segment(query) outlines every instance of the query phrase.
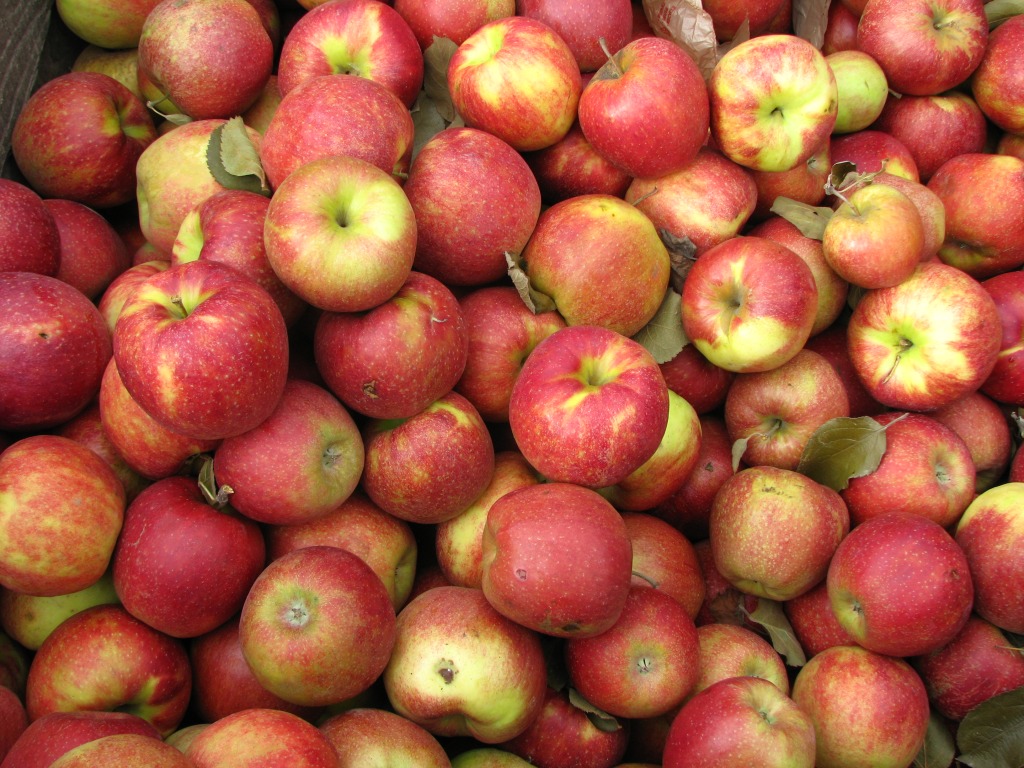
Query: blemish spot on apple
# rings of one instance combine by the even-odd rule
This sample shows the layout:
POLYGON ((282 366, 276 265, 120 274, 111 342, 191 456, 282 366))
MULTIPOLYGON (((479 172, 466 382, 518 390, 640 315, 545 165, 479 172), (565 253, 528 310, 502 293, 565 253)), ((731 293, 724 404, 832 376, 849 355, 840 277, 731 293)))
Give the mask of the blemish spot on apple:
POLYGON ((362 385, 362 391, 365 396, 376 399, 378 396, 376 392, 376 380, 371 381, 367 382, 362 385))
POLYGON ((454 666, 454 662, 449 659, 443 659, 438 662, 437 672, 447 686, 449 685, 454 681, 457 671, 454 666))
POLYGON ((579 624, 574 622, 569 622, 561 627, 561 631, 567 633, 571 633, 578 632, 581 628, 579 624))
POLYGON ((527 573, 525 569, 516 569, 515 574, 517 578, 521 581, 526 581, 527 577, 527 573))

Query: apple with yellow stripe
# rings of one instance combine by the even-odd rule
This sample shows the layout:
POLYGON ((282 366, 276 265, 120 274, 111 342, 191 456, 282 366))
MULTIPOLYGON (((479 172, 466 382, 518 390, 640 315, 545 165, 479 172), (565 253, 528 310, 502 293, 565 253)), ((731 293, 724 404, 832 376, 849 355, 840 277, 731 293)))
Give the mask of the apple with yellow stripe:
POLYGON ((994 368, 1001 345, 1002 328, 997 307, 991 296, 978 281, 956 267, 936 262, 927 262, 919 265, 911 276, 897 285, 866 292, 848 321, 848 351, 857 375, 873 398, 893 409, 924 411, 940 408, 979 388, 994 368))
POLYGON ((836 120, 838 105, 836 80, 822 52, 804 39, 789 34, 772 34, 755 37, 732 48, 719 60, 708 81, 712 138, 724 154, 741 165, 759 171, 783 171, 791 169, 808 159, 831 133, 836 120))
POLYGON ((484 24, 465 40, 452 55, 447 72, 449 89, 454 106, 466 125, 493 133, 519 151, 537 150, 552 145, 567 134, 575 118, 582 86, 581 74, 570 48, 552 28, 540 21, 522 16, 510 16, 484 24))

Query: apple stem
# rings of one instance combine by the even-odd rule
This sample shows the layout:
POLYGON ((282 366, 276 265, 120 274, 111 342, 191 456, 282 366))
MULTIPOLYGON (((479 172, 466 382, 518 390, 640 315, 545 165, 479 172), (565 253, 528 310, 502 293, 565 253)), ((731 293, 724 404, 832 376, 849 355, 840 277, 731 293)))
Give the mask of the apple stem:
POLYGON ((913 345, 913 343, 907 339, 901 338, 899 342, 900 348, 896 355, 892 366, 880 383, 886 384, 894 374, 904 352, 910 349, 913 345))
POLYGON ((635 207, 648 198, 655 194, 659 191, 657 186, 654 186, 653 188, 641 195, 636 199, 631 204, 635 207))
POLYGON ((635 570, 631 572, 633 576, 641 579, 649 584, 656 589, 659 587, 659 584, 645 574, 635 570))
POLYGON ((606 56, 612 68, 618 77, 622 77, 624 73, 618 62, 610 51, 605 38, 602 35, 599 39, 599 45, 606 56))

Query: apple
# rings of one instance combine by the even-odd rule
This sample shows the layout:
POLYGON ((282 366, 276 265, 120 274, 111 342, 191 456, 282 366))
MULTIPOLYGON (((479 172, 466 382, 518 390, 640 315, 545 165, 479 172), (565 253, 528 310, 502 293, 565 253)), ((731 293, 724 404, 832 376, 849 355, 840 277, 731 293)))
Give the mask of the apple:
POLYGON ((420 726, 405 718, 383 709, 359 707, 329 717, 317 725, 335 748, 339 756, 338 768, 354 768, 358 766, 369 768, 397 765, 419 766, 423 768, 451 768, 449 758, 436 738, 420 726))
POLYGON ((276 74, 271 74, 258 97, 242 114, 244 124, 255 130, 261 138, 265 135, 267 128, 283 97, 279 88, 276 74))
POLYGON ((682 48, 669 40, 656 37, 640 37, 617 49, 596 72, 579 98, 578 119, 584 136, 599 154, 632 177, 649 178, 662 176, 681 169, 692 161, 707 138, 710 119, 708 89, 696 64, 682 48))
POLYGON ((575 118, 582 88, 579 68, 570 48, 559 34, 544 22, 524 16, 508 16, 485 23, 466 38, 451 56, 447 70, 447 79, 453 105, 467 126, 482 129, 505 141, 518 151, 537 150, 555 143, 567 133, 575 118))
POLYGON ((742 470, 725 482, 715 497, 709 521, 709 535, 715 567, 736 589, 756 596, 781 601, 793 598, 811 589, 825 578, 834 554, 850 530, 849 513, 839 494, 795 471, 767 466, 755 466, 742 470))
POLYGON ((383 510, 407 522, 433 524, 452 518, 467 508, 487 487, 494 471, 494 445, 487 426, 468 400, 455 392, 449 392, 408 419, 372 419, 363 428, 365 459, 361 483, 362 490, 383 510))
POLYGON ((916 206, 905 194, 894 187, 883 184, 870 184, 858 188, 846 198, 825 225, 822 240, 823 255, 829 266, 852 285, 868 290, 896 286, 910 277, 921 262, 924 251, 924 227, 916 206))
POLYGON ((76 416, 54 429, 53 434, 69 438, 91 449, 111 467, 123 486, 126 498, 126 503, 130 503, 141 490, 149 484, 149 480, 131 468, 114 445, 103 425, 98 400, 76 416))
POLYGON ((450 391, 462 375, 468 355, 469 333, 459 302, 447 286, 429 275, 413 270, 394 296, 366 312, 323 312, 316 325, 313 346, 317 368, 332 392, 348 407, 371 418, 402 419, 413 416, 450 391))
POLYGON ((466 127, 452 127, 435 135, 423 145, 411 166, 408 178, 403 187, 416 215, 418 237, 414 267, 449 285, 485 285, 504 277, 507 271, 505 252, 516 254, 523 250, 535 227, 541 210, 541 194, 538 183, 525 159, 503 140, 482 130, 466 127))
POLYGON ((890 0, 868 0, 863 9, 857 29, 857 47, 877 60, 886 75, 890 88, 899 94, 926 95, 942 93, 965 81, 979 65, 985 52, 988 36, 988 23, 985 16, 983 0, 946 0, 928 4, 890 0))
POLYGON ((945 161, 960 154, 984 152, 988 141, 988 126, 984 114, 970 95, 961 91, 953 90, 943 93, 924 96, 904 95, 898 98, 890 96, 873 127, 885 132, 900 141, 911 152, 921 181, 926 182, 945 161))
POLYGON ((833 162, 853 162, 860 173, 870 173, 882 171, 916 181, 920 181, 920 173, 913 155, 909 148, 894 136, 879 129, 869 128, 851 133, 833 136, 831 140, 831 156, 833 162))
POLYGON ((887 79, 881 67, 873 57, 861 50, 853 49, 834 52, 826 55, 826 60, 836 79, 838 99, 838 110, 832 134, 844 134, 859 131, 871 125, 883 111, 889 95, 887 79))
POLYGON ((385 512, 357 490, 327 515, 304 523, 275 525, 265 529, 268 559, 275 560, 302 547, 323 545, 334 546, 352 552, 369 565, 383 583, 396 612, 406 603, 410 595, 417 568, 418 544, 411 525, 385 512))
POLYGON ((1014 134, 1024 133, 1024 102, 1020 95, 1022 79, 1019 67, 1014 65, 1024 36, 1024 20, 1012 16, 992 31, 982 57, 969 82, 971 91, 979 107, 992 122, 1004 131, 1014 134))
POLYGON ((662 765, 666 768, 682 768, 686 766, 713 766, 725 768, 755 765, 812 768, 815 764, 815 729, 812 718, 772 682, 758 677, 740 676, 722 680, 701 691, 685 703, 673 720, 667 737, 662 765))
POLYGON ((512 389, 509 405, 509 423, 517 445, 527 460, 548 480, 599 488, 619 483, 654 454, 662 440, 669 418, 669 391, 653 356, 637 342, 606 328, 586 325, 570 326, 548 336, 529 354, 512 389))
POLYGON ((934 260, 945 240, 946 226, 946 214, 944 205, 938 195, 923 183, 885 172, 876 175, 871 183, 893 187, 908 197, 917 209, 923 226, 924 244, 922 248, 922 261, 934 260))
POLYGON ((519 488, 537 484, 540 480, 534 470, 517 450, 504 450, 495 452, 494 472, 487 487, 467 508, 451 519, 437 523, 435 530, 435 551, 437 563, 451 585, 480 588, 482 579, 483 535, 488 513, 493 503, 506 494, 519 488))
POLYGON ((42 716, 31 722, 4 759, 0 758, 0 765, 4 768, 48 768, 62 755, 78 746, 106 736, 120 734, 136 734, 159 741, 160 735, 154 726, 137 715, 125 712, 85 711, 55 712, 42 716))
POLYGON ((21 432, 32 432, 60 425, 85 409, 98 393, 103 372, 112 354, 110 335, 96 306, 79 290, 57 278, 25 271, 6 271, 0 274, 0 356, 5 362, 0 377, 0 429, 21 432))
POLYGON ((223 190, 204 200, 185 216, 182 222, 171 250, 171 265, 203 259, 217 261, 235 268, 262 286, 273 298, 289 327, 293 326, 308 305, 288 289, 273 270, 267 257, 263 238, 265 221, 269 203, 267 198, 256 193, 242 190, 223 190))
MULTIPOLYGON (((189 122, 161 135, 142 152, 136 164, 138 217, 141 231, 147 242, 160 253, 170 254, 183 221, 190 212, 207 198, 225 189, 213 176, 207 164, 207 150, 212 132, 226 123, 222 118, 189 122)), ((255 142, 259 142, 259 134, 247 127, 247 136, 255 142)))
POLYGON ((694 256, 698 258, 711 247, 739 234, 754 211, 757 200, 757 188, 749 170, 740 166, 713 149, 702 147, 692 161, 678 170, 655 178, 639 178, 632 181, 625 194, 625 199, 649 217, 659 232, 665 231, 677 237, 687 236, 696 247, 694 256))
POLYGON ((195 120, 230 117, 239 114, 252 104, 260 94, 273 69, 274 45, 257 10, 247 0, 194 0, 184 3, 173 0, 162 0, 147 14, 138 43, 138 68, 164 98, 153 99, 158 110, 167 99, 179 110, 195 120))
POLYGON ((731 441, 746 440, 742 455, 749 465, 765 465, 795 471, 804 451, 813 434, 829 420, 849 416, 849 407, 844 386, 838 374, 824 357, 808 349, 802 349, 793 358, 777 368, 763 372, 738 374, 729 389, 724 406, 725 422, 731 441))
POLYGON ((392 91, 407 107, 412 107, 421 89, 424 73, 424 60, 419 43, 407 22, 391 5, 377 0, 356 0, 343 3, 323 3, 303 14, 291 28, 283 44, 277 68, 278 84, 283 96, 304 80, 320 75, 347 74, 370 79, 380 83, 392 91))
POLYGON ((521 734, 539 714, 544 703, 547 670, 538 634, 498 613, 479 589, 440 585, 413 598, 398 615, 395 645, 382 678, 389 702, 396 713, 422 726, 435 736, 469 736, 485 744, 497 744, 521 734))
POLYGON ((307 381, 289 379, 280 400, 271 415, 250 431, 225 439, 214 454, 214 469, 218 484, 232 488, 229 500, 233 508, 250 519, 269 524, 295 524, 310 521, 329 514, 348 498, 358 485, 364 462, 363 444, 359 428, 346 408, 326 389, 307 381))
POLYGON ((42 196, 69 199, 94 207, 105 208, 124 204, 135 198, 136 163, 143 152, 157 137, 153 122, 142 101, 123 85, 108 75, 89 72, 71 72, 49 79, 33 93, 17 114, 11 137, 11 148, 17 166, 31 187, 42 196))
POLYGON ((669 283, 670 258, 654 224, 642 211, 623 199, 601 194, 577 195, 543 211, 521 257, 532 288, 549 297, 568 325, 586 325, 601 326, 626 336, 633 336, 652 319, 663 301, 669 283))
POLYGON ((539 343, 567 324, 555 310, 533 312, 525 304, 514 287, 506 285, 481 286, 461 295, 459 302, 468 337, 468 349, 464 368, 453 389, 470 401, 487 422, 507 422, 509 402, 513 386, 524 361, 539 343))
POLYGON ((719 408, 724 402, 729 388, 736 374, 713 364, 702 355, 693 344, 687 344, 671 360, 658 364, 670 390, 688 402, 699 415, 704 415, 719 408))
POLYGON ((774 171, 750 170, 757 189, 757 202, 751 220, 756 222, 763 221, 772 215, 771 209, 779 197, 785 197, 814 206, 820 205, 825 199, 825 184, 829 177, 832 169, 830 140, 827 136, 804 162, 798 164, 788 170, 774 171))
POLYGON ((970 577, 974 584, 974 610, 981 617, 1007 632, 1020 633, 1024 630, 1024 609, 1019 598, 1024 572, 1024 565, 1017 545, 1022 535, 1020 499, 1024 493, 1024 483, 1013 481, 996 486, 979 495, 968 507, 958 522, 955 531, 955 539, 965 556, 970 569, 970 577))
POLYGON ((150 277, 123 306, 113 333, 113 356, 126 389, 144 410, 166 428, 197 439, 214 440, 241 434, 259 425, 273 412, 283 394, 288 368, 288 338, 283 316, 271 297, 262 287, 233 269, 211 260, 183 263, 150 277))
POLYGON ((0 590, 0 624, 7 635, 28 650, 36 651, 55 628, 68 618, 94 605, 117 604, 119 600, 113 585, 112 574, 109 570, 94 583, 80 590, 64 595, 42 596, 32 595, 7 589, 0 590))
POLYGON ((464 761, 457 757, 452 766, 467 768, 524 768, 529 765, 556 766, 579 764, 599 766, 619 765, 631 737, 630 721, 605 720, 599 728, 586 712, 571 701, 568 687, 557 690, 548 686, 540 713, 523 733, 500 744, 502 758, 495 754, 487 761, 482 753, 464 761))
POLYGON ((957 268, 940 263, 921 263, 911 276, 899 285, 867 292, 859 302, 848 323, 849 355, 859 378, 875 400, 894 409, 926 411, 939 408, 978 388, 992 372, 999 351, 1001 334, 999 317, 993 300, 975 279, 957 268))
POLYGON ((1024 160, 1010 155, 997 155, 985 153, 967 153, 950 158, 939 167, 928 182, 928 187, 937 194, 944 206, 946 215, 946 239, 939 251, 939 258, 980 280, 1021 267, 1024 263, 1024 207, 1020 203, 1024 196, 1024 160))
POLYGON ((28 719, 22 699, 13 691, 4 687, 0 687, 0 713, 2 717, 0 728, 0 762, 17 742, 28 726, 28 719))
POLYGON ((336 768, 339 759, 336 751, 326 736, 310 723, 291 713, 269 708, 250 708, 227 716, 207 726, 190 742, 184 754, 194 768, 244 768, 258 762, 267 768, 336 768))
POLYGON ((55 277, 77 288, 90 299, 96 300, 113 280, 131 265, 130 256, 123 241, 105 218, 94 210, 85 205, 71 200, 59 199, 47 199, 44 203, 53 217, 60 235, 61 249, 60 264, 55 277))
POLYGON ((424 51, 432 45, 435 38, 446 38, 458 45, 484 24, 498 19, 516 15, 515 0, 394 0, 393 7, 406 21, 424 51))
POLYGON ((261 685, 245 660, 239 635, 239 621, 237 615, 212 630, 189 641, 188 652, 192 675, 191 713, 202 723, 209 724, 240 711, 255 708, 271 708, 291 713, 310 721, 322 714, 320 708, 297 705, 276 696, 261 685))
POLYGON ((608 50, 616 52, 632 39, 633 15, 631 3, 621 0, 611 0, 590 4, 585 8, 566 0, 517 0, 516 11, 518 15, 537 19, 551 26, 568 44, 582 72, 591 72, 600 68, 608 58, 599 41, 603 39, 608 50))
POLYGON ((973 614, 962 630, 949 644, 927 655, 915 658, 911 662, 925 684, 931 702, 942 715, 954 721, 961 721, 970 710, 992 697, 1024 685, 1024 659, 996 626, 973 614))
POLYGON ((526 768, 532 764, 505 749, 489 747, 477 747, 460 753, 452 758, 452 768, 526 768))
POLYGON ((847 2, 829 3, 821 50, 824 54, 829 55, 839 51, 857 49, 856 34, 861 9, 854 11, 849 8, 847 2))
POLYGON ((1002 327, 1000 347, 995 366, 991 373, 981 386, 981 391, 997 401, 1013 405, 1024 405, 1024 380, 1020 375, 1020 361, 1024 358, 1022 317, 1024 319, 1024 273, 1014 270, 991 277, 982 281, 982 286, 994 300, 1002 327))
MULTIPOLYGON (((787 247, 803 259, 810 268, 818 291, 817 313, 811 331, 812 338, 832 326, 847 306, 849 283, 836 272, 828 263, 825 257, 821 241, 804 235, 795 225, 780 216, 773 215, 748 230, 746 234, 771 240, 787 247)), ((936 251, 939 243, 935 243, 936 251)))
POLYGON ((878 414, 889 410, 870 395, 856 374, 849 352, 847 323, 840 320, 810 339, 807 344, 807 348, 825 357, 838 373, 845 387, 850 408, 850 417, 878 414))
POLYGON ((910 765, 923 745, 929 722, 929 704, 924 684, 912 667, 904 660, 872 652, 857 646, 839 646, 817 653, 797 673, 792 689, 792 698, 813 723, 816 740, 816 765, 822 767, 859 764, 890 768, 910 765))
POLYGON ((849 479, 848 487, 840 492, 847 505, 854 526, 895 509, 931 520, 946 528, 955 525, 975 495, 976 471, 968 446, 952 428, 928 414, 892 411, 875 417, 876 422, 886 428, 886 448, 878 466, 873 472, 849 479))
POLYGON ((712 363, 733 372, 744 373, 770 370, 793 358, 808 340, 817 313, 818 295, 813 274, 805 261, 788 248, 765 238, 738 235, 706 251, 689 270, 682 294, 682 322, 690 342, 712 363))
POLYGON ((823 581, 809 591, 784 602, 783 609, 786 617, 789 621, 795 636, 808 659, 830 647, 842 645, 856 645, 856 641, 841 625, 833 612, 827 589, 827 581, 823 581))
POLYGON ((108 331, 112 335, 116 321, 124 304, 139 285, 151 276, 159 272, 165 271, 170 265, 170 255, 165 259, 145 261, 140 263, 134 263, 114 278, 96 301, 97 307, 106 324, 108 331))
POLYGON ((0 632, 0 685, 10 689, 20 696, 24 694, 30 660, 30 653, 26 648, 3 632, 0 632))
POLYGON ((975 492, 980 493, 1001 482, 1005 476, 1011 459, 1012 443, 1009 424, 1002 407, 991 398, 979 391, 975 391, 929 414, 935 419, 953 430, 963 441, 967 447, 976 472, 975 492))
POLYGON ((841 542, 828 566, 827 591, 837 620, 861 646, 877 653, 900 657, 923 655, 946 645, 960 632, 971 612, 975 593, 967 556, 950 534, 938 523, 920 515, 898 511, 888 511, 856 525, 841 542))
POLYGON ((125 505, 124 490, 112 469, 90 449, 68 438, 52 435, 36 434, 19 439, 0 453, 0 497, 3 503, 3 514, 0 518, 0 585, 11 590, 37 596, 58 596, 84 589, 99 580, 107 569, 122 524, 125 505))
POLYGON ((415 254, 417 234, 414 212, 401 187, 389 174, 364 159, 347 155, 333 155, 306 163, 290 175, 276 190, 266 215, 265 232, 266 255, 274 271, 288 288, 318 309, 336 312, 361 312, 375 307, 394 296, 409 277, 415 254))
POLYGON ((631 587, 619 618, 610 628, 596 636, 570 638, 565 645, 566 662, 571 682, 589 703, 616 717, 641 718, 660 716, 679 706, 694 688, 700 673, 698 632, 686 608, 672 597, 648 585, 631 587))
POLYGON ((105 368, 98 395, 98 403, 101 425, 113 447, 131 470, 148 480, 155 480, 179 474, 201 454, 214 451, 221 441, 195 439, 170 430, 155 421, 132 397, 125 387, 112 357, 105 368))
POLYGON ((586 138, 577 119, 563 138, 551 146, 531 152, 522 153, 538 183, 543 202, 550 205, 575 196, 585 194, 605 194, 617 197, 623 197, 632 179, 630 175, 598 153, 586 138))
POLYGON ((634 587, 644 585, 652 586, 677 600, 684 608, 691 619, 696 618, 704 599, 706 588, 694 545, 681 532, 665 521, 650 513, 636 512, 626 512, 621 514, 629 535, 632 549, 632 583, 634 587))
POLYGON ((184 753, 198 734, 207 727, 211 723, 192 723, 194 724, 181 727, 165 738, 164 742, 172 746, 179 751, 184 753))
POLYGON ((150 627, 117 605, 99 605, 83 611, 68 619, 54 630, 36 653, 29 671, 25 705, 32 721, 56 711, 113 710, 138 715, 153 725, 163 737, 174 731, 185 716, 191 692, 191 672, 186 650, 181 642, 150 627))
POLYGON ((160 0, 57 0, 55 8, 60 18, 75 35, 92 44, 106 49, 127 49, 136 47, 147 15, 160 0))
POLYGON ((632 549, 629 533, 619 513, 597 492, 571 483, 549 482, 520 488, 501 496, 490 506, 483 535, 482 590, 490 604, 503 615, 532 630, 557 637, 591 637, 606 631, 618 620, 627 599, 631 581, 632 549))
POLYGON ((742 166, 762 171, 786 171, 807 160, 830 134, 835 123, 838 102, 836 80, 823 55, 813 44, 797 36, 773 34, 754 37, 733 47, 719 59, 708 81, 711 112, 711 136, 723 154, 742 166))
POLYGON ((102 765, 145 765, 149 768, 192 768, 192 764, 180 750, 153 737, 136 734, 116 734, 100 738, 75 747, 52 763, 52 768, 91 768, 102 765))
POLYGON ((318 75, 303 81, 282 98, 266 128, 259 146, 261 160, 270 186, 275 190, 298 168, 314 160, 336 155, 345 155, 365 161, 399 180, 408 173, 413 145, 414 127, 411 115, 405 104, 384 85, 364 77, 336 77, 332 75, 318 75), (347 126, 343 132, 336 129, 339 123, 347 126))
POLYGON ((761 678, 774 683, 782 693, 789 695, 790 683, 786 666, 781 656, 764 637, 742 626, 725 623, 708 623, 697 627, 700 667, 700 673, 691 695, 698 693, 721 680, 738 676, 745 676, 761 678))
POLYGON ((4 216, 0 218, 0 271, 26 271, 54 277, 57 273, 60 261, 60 235, 52 215, 43 203, 39 195, 26 185, 6 178, 0 178, 0 202, 3 206, 4 216))
POLYGON ((262 531, 256 523, 240 515, 229 507, 218 509, 206 502, 196 480, 177 475, 159 480, 142 491, 125 511, 124 522, 112 559, 113 583, 120 602, 130 614, 167 635, 180 638, 196 637, 220 626, 240 610, 250 588, 264 567, 265 547, 262 531), (175 542, 173 550, 167 542, 175 542))

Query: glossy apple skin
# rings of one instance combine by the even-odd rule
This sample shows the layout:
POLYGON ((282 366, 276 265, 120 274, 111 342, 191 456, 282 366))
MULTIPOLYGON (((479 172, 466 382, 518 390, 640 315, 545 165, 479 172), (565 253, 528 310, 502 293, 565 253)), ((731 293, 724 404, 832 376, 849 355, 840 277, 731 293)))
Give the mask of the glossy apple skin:
POLYGON ((812 719, 770 681, 755 677, 741 676, 722 680, 698 693, 684 705, 673 721, 667 737, 662 765, 666 768, 681 768, 685 766, 737 768, 754 764, 796 768, 812 768, 815 764, 815 731, 812 719))
POLYGON ((697 628, 700 664, 700 674, 691 694, 696 694, 720 680, 738 676, 753 676, 768 680, 775 684, 783 694, 789 695, 790 683, 785 662, 767 639, 742 626, 724 623, 708 623, 697 628))
POLYGON ((529 462, 547 479, 598 488, 617 484, 654 454, 664 435, 669 413, 668 390, 655 359, 640 344, 613 331, 595 326, 570 326, 547 337, 531 352, 514 384, 509 405, 509 422, 518 447, 529 462))
POLYGON ((614 53, 630 42, 633 20, 631 3, 624 0, 604 0, 582 6, 578 4, 559 0, 516 0, 516 14, 541 20, 556 31, 568 44, 581 71, 590 72, 597 70, 607 61, 607 56, 598 41, 603 38, 608 49, 614 53))
POLYGON ((832 609, 827 590, 827 583, 823 581, 806 593, 786 601, 783 606, 786 615, 800 644, 808 658, 830 647, 840 645, 856 645, 856 641, 839 623, 832 609))
POLYGON ((933 411, 930 415, 954 431, 963 441, 967 447, 976 472, 975 491, 980 493, 1006 480, 1006 474, 1013 452, 1013 445, 1009 423, 1001 405, 979 390, 968 394, 943 408, 933 411))
POLYGON ((1024 101, 1021 97, 1021 89, 1024 84, 1019 66, 1013 65, 1019 58, 1024 42, 1024 20, 1012 17, 991 32, 982 60, 974 72, 970 82, 971 90, 981 109, 989 119, 1007 133, 1016 134, 1024 133, 1024 101))
POLYGON ((393 92, 407 106, 412 107, 422 86, 424 62, 420 46, 410 27, 391 5, 377 0, 358 0, 345 3, 325 3, 302 15, 292 27, 284 41, 277 69, 281 93, 286 94, 299 83, 310 77, 328 74, 350 74, 379 82, 393 92))
POLYGON ((992 373, 981 386, 981 391, 999 402, 1016 406, 1024 405, 1024 372, 1021 367, 1024 362, 1024 273, 1009 271, 982 281, 982 285, 995 301, 1002 328, 1000 348, 992 373))
POLYGON ((1024 518, 1021 514, 1020 500, 1024 495, 1024 482, 1007 482, 980 494, 970 505, 958 523, 955 532, 956 542, 966 555, 975 589, 974 609, 977 614, 1005 631, 1017 633, 1024 631, 1024 608, 1020 600, 1020 590, 1024 581, 1024 565, 1018 545, 1024 535, 1024 518))
POLYGON ((872 518, 854 527, 839 545, 828 568, 827 589, 836 618, 861 646, 878 653, 900 657, 921 655, 938 649, 953 639, 966 623, 974 603, 975 591, 966 555, 950 534, 937 523, 918 515, 893 511, 872 518))
POLYGON ((923 743, 929 720, 929 706, 926 689, 919 676, 905 660, 884 656, 856 646, 837 646, 818 653, 799 671, 793 685, 792 698, 812 719, 816 736, 816 766, 863 764, 894 766, 910 765, 923 743))
POLYGON ((77 36, 94 45, 109 49, 128 49, 137 46, 142 27, 146 17, 159 0, 104 0, 98 3, 91 0, 59 0, 55 7, 62 20, 77 36))
POLYGON ((269 768, 337 768, 338 755, 330 742, 314 725, 291 713, 265 708, 253 708, 232 714, 213 723, 199 733, 186 748, 185 757, 197 768, 244 768, 258 761, 269 768))
POLYGON ((76 416, 65 422, 55 430, 54 434, 69 438, 88 447, 103 459, 114 471, 125 490, 126 502, 130 503, 141 490, 150 482, 129 466, 108 436, 106 429, 103 424, 97 399, 94 403, 76 416))
POLYGON ((5 214, 0 221, 0 270, 5 271, 25 271, 54 277, 57 273, 60 261, 60 235, 52 216, 43 203, 41 197, 28 186, 10 179, 0 179, 0 204, 4 206, 5 214))
POLYGON ((11 147, 16 162, 31 187, 42 196, 71 200, 96 208, 108 208, 130 202, 135 197, 136 164, 141 154, 158 136, 144 103, 126 87, 107 75, 91 72, 71 72, 48 80, 33 93, 18 114, 11 137, 11 147), (110 131, 111 121, 117 130, 110 131))
POLYGON ((633 554, 632 563, 632 586, 651 585, 676 599, 692 618, 696 618, 704 599, 705 585, 694 546, 686 536, 667 522, 650 513, 642 512, 625 512, 622 516, 630 536, 633 554))
POLYGON ((0 305, 3 309, 0 325, 0 354, 5 362, 0 378, 0 429, 21 432, 38 431, 59 425, 83 411, 98 393, 103 372, 112 354, 110 335, 95 305, 76 288, 54 277, 23 271, 0 272, 0 305))
POLYGON ((876 59, 885 72, 890 88, 900 94, 921 95, 939 94, 950 89, 967 79, 982 61, 988 38, 988 28, 982 0, 949 0, 939 5, 921 1, 903 2, 896 0, 870 0, 864 6, 857 29, 857 47, 876 59))
POLYGON ((684 399, 702 416, 717 409, 724 401, 735 374, 711 363, 691 344, 687 344, 680 352, 667 362, 659 364, 668 388, 684 399))
POLYGON ((338 768, 355 768, 359 766, 401 764, 423 768, 450 768, 451 764, 443 748, 436 738, 419 725, 386 709, 356 707, 324 719, 317 726, 333 745, 339 756, 338 768))
POLYGON ((584 637, 597 635, 611 627, 623 610, 631 585, 632 550, 629 534, 620 514, 597 492, 573 484, 548 482, 516 489, 498 499, 489 510, 483 537, 482 589, 489 602, 502 614, 535 631, 559 637, 584 637))
POLYGON ((139 263, 133 263, 110 283, 98 299, 97 306, 111 335, 117 319, 124 304, 139 284, 155 273, 165 271, 170 265, 170 255, 165 259, 146 261, 139 263))
POLYGON ((85 205, 71 200, 61 199, 48 199, 44 203, 54 217, 61 239, 61 261, 56 277, 72 285, 94 301, 99 298, 110 282, 131 265, 131 259, 124 242, 111 225, 102 215, 85 205))
POLYGON ((62 755, 80 745, 110 735, 129 733, 159 739, 160 735, 154 726, 137 715, 121 712, 112 712, 86 710, 74 712, 54 712, 43 716, 31 722, 16 745, 0 763, 3 768, 47 768, 62 755))
POLYGON ((567 133, 575 118, 582 86, 579 68, 568 45, 552 28, 540 21, 524 16, 510 16, 485 23, 462 42, 449 61, 447 76, 453 104, 468 126, 483 129, 501 138, 518 151, 538 150, 555 143, 567 133))
POLYGON ((633 177, 650 178, 662 176, 680 169, 693 160, 706 139, 710 120, 708 90, 700 71, 690 57, 680 48, 668 40, 656 37, 640 37, 613 51, 613 60, 602 64, 584 90, 579 100, 578 119, 585 137, 599 154, 633 177))
POLYGON ((88 448, 68 438, 37 433, 17 440, 0 454, 0 583, 5 588, 37 596, 58 596, 84 589, 99 580, 106 570, 122 525, 125 505, 125 491, 111 468, 88 448))
POLYGON ((977 281, 959 269, 940 263, 921 263, 911 276, 897 286, 869 291, 859 303, 850 318, 847 329, 849 355, 859 378, 874 399, 894 409, 925 411, 941 407, 978 388, 993 370, 1000 347, 1001 327, 995 303, 977 281))
POLYGON ((601 155, 585 137, 577 119, 564 137, 554 144, 543 149, 523 154, 538 183, 544 204, 551 205, 574 196, 585 194, 606 194, 618 197, 623 196, 632 179, 630 175, 601 155))
POLYGON ((137 715, 149 721, 163 737, 174 731, 185 716, 191 692, 191 669, 183 643, 148 626, 117 605, 100 605, 81 612, 62 623, 47 639, 36 654, 30 669, 26 697, 26 706, 32 721, 55 711, 114 710, 137 715))
POLYGON ((870 55, 858 50, 850 50, 827 54, 826 59, 837 80, 838 101, 838 111, 833 133, 850 133, 864 129, 874 123, 885 106, 889 93, 885 76, 880 66, 870 55))
POLYGON ((924 240, 922 251, 922 261, 934 260, 945 239, 946 229, 946 217, 945 208, 940 198, 926 185, 901 176, 883 172, 874 177, 873 184, 882 184, 893 187, 908 197, 917 209, 923 226, 924 240))
POLYGON ((192 768, 192 764, 183 753, 171 745, 152 737, 135 734, 118 734, 103 737, 78 746, 63 755, 52 764, 56 768, 89 768, 96 765, 126 765, 130 764, 145 765, 151 768, 192 768))
POLYGON ((448 38, 458 45, 485 23, 516 14, 515 0, 394 0, 393 8, 406 20, 424 51, 433 43, 434 37, 448 38))
POLYGON ((893 135, 872 127, 852 133, 833 136, 831 140, 831 156, 834 162, 846 161, 855 163, 859 172, 874 172, 884 170, 888 173, 916 181, 920 181, 920 173, 911 150, 893 135))

